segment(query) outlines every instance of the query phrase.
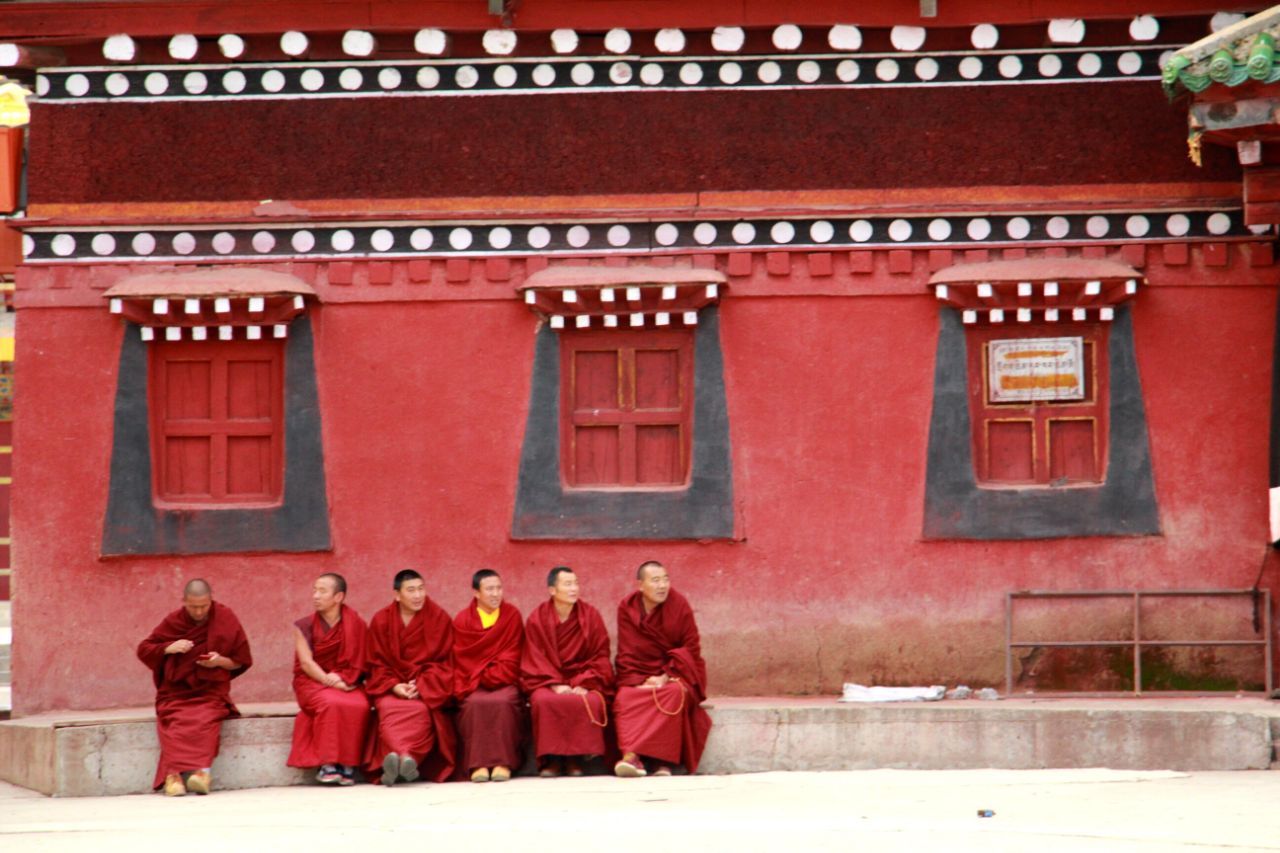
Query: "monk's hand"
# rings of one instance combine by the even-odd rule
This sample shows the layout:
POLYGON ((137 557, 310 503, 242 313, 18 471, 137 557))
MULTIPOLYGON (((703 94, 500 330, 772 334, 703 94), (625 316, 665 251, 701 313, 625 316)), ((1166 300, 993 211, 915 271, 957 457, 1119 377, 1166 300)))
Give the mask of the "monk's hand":
POLYGON ((220 661, 224 659, 216 652, 209 652, 201 656, 194 662, 198 665, 207 668, 215 668, 221 666, 220 661))
POLYGON ((568 685, 558 684, 550 686, 550 689, 556 694, 563 694, 571 692, 572 689, 568 685))
POLYGON ((586 695, 589 691, 585 688, 580 686, 576 686, 571 688, 570 692, 574 694, 581 695, 586 695))
POLYGON ((193 649, 194 643, 187 639, 179 639, 168 645, 165 649, 165 654, 183 654, 193 649))
POLYGON ((660 688, 666 685, 670 679, 668 675, 664 673, 656 676, 650 676, 645 682, 643 686, 660 688))
POLYGON ((344 680, 339 677, 337 681, 333 686, 338 689, 347 692, 351 691, 353 687, 347 684, 344 680))
POLYGON ((409 683, 400 683, 393 686, 392 691, 395 695, 401 698, 408 699, 416 698, 416 689, 414 685, 409 683))
POLYGON ((327 673, 322 683, 326 686, 331 687, 337 687, 342 683, 342 679, 335 673, 327 673))

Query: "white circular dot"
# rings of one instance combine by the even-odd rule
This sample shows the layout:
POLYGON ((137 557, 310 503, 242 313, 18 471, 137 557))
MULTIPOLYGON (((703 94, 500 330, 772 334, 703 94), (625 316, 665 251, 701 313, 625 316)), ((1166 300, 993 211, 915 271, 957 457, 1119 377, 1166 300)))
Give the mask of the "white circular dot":
POLYGON ((935 241, 943 241, 949 238, 952 232, 952 228, 951 224, 948 220, 939 218, 931 220, 927 229, 928 236, 935 241))
POLYGON ((269 252, 275 247, 276 241, 274 235, 267 231, 258 231, 253 236, 251 242, 252 246, 257 253, 265 253, 269 252))
POLYGON ((1006 225, 1006 232, 1009 237, 1015 240, 1022 240, 1029 236, 1031 229, 1030 221, 1024 217, 1018 216, 1010 219, 1006 225))
POLYGON ((1150 222, 1146 216, 1138 215, 1132 215, 1126 219, 1125 226, 1126 233, 1130 236, 1135 238, 1144 236, 1150 231, 1150 222))
POLYGON ((448 239, 450 246, 456 250, 465 250, 471 246, 473 237, 470 229, 459 227, 451 229, 448 239))
POLYGON ((847 59, 842 61, 837 65, 836 72, 837 78, 841 81, 846 83, 856 81, 860 72, 859 66, 856 61, 847 59))
POLYGON ((153 72, 146 75, 144 79, 144 87, 149 94, 156 95, 160 95, 167 91, 169 83, 167 76, 160 72, 153 72))
POLYGON ((479 81, 479 73, 475 67, 470 65, 463 65, 456 69, 454 76, 454 80, 457 86, 468 89, 476 86, 479 81))
POLYGON ((1130 22, 1129 31, 1130 37, 1136 41, 1152 41, 1158 36, 1160 29, 1159 21, 1151 15, 1138 15, 1130 22))
POLYGON ((1100 57, 1094 53, 1085 53, 1078 58, 1077 67, 1080 73, 1085 76, 1095 76, 1101 70, 1102 64, 1100 57))
POLYGON ((928 56, 917 61, 914 67, 914 71, 918 79, 925 81, 930 81, 936 78, 939 72, 939 64, 933 59, 928 56))
POLYGON ((610 245, 616 247, 624 246, 629 243, 631 238, 630 229, 624 225, 619 224, 610 227, 607 233, 607 240, 610 245))
POLYGON ((658 85, 663 81, 664 75, 664 71, 662 66, 656 63, 647 63, 642 67, 639 75, 642 82, 647 85, 658 85))
POLYGON ((280 39, 280 48, 287 55, 296 57, 302 55, 307 51, 309 44, 309 40, 305 34, 299 31, 288 31, 283 33, 280 39))
POLYGON ((50 83, 48 78, 42 74, 37 76, 36 83, 36 90, 38 95, 45 96, 49 94, 50 88, 50 83))
POLYGON ((444 53, 448 49, 449 37, 444 31, 437 28, 427 28, 417 31, 414 40, 414 50, 420 54, 438 56, 444 53))
POLYGON ((579 39, 576 32, 571 29, 556 29, 550 35, 550 39, 554 52, 562 55, 574 52, 577 48, 579 43, 579 39))
POLYGON ((1210 18, 1210 30, 1215 33, 1221 30, 1240 22, 1245 19, 1245 15, 1241 13, 1227 12, 1217 12, 1210 18))
POLYGON ((1174 54, 1173 50, 1165 49, 1167 50, 1162 51, 1157 62, 1158 67, 1163 71, 1171 60, 1174 54))
POLYGON ((359 30, 349 30, 343 34, 341 45, 343 52, 349 56, 362 57, 367 57, 373 54, 377 46, 376 39, 370 32, 359 30))
POLYGON ((622 54, 627 52, 631 46, 631 35, 627 30, 620 28, 615 28, 606 33, 604 41, 604 46, 607 51, 616 54, 622 54))
POLYGON ((1141 70, 1142 64, 1142 58, 1139 53, 1132 51, 1126 51, 1119 56, 1117 62, 1117 66, 1121 73, 1125 75, 1132 75, 1137 73, 1141 70))
POLYGON ((702 81, 703 75, 702 67, 696 63, 685 63, 680 68, 679 75, 680 81, 687 85, 695 85, 702 81))
POLYGON ((570 73, 570 77, 575 84, 580 86, 584 86, 589 84, 593 81, 595 74, 593 67, 586 63, 578 63, 573 66, 570 73))
POLYGON ((959 73, 966 79, 975 79, 982 74, 983 67, 983 63, 981 59, 975 56, 968 56, 961 60, 959 64, 959 73))
MULTIPOLYGON (((236 239, 234 235, 229 232, 224 231, 216 233, 210 242, 215 252, 219 254, 229 254, 235 250, 236 244, 236 239)), ((135 241, 135 250, 137 249, 136 240, 135 241)))
POLYGON ((180 255, 187 255, 192 253, 196 246, 196 238, 191 232, 181 232, 173 236, 171 243, 173 250, 180 255))
POLYGON ((668 223, 664 223, 655 228, 655 237, 658 243, 662 245, 667 246, 674 244, 678 238, 678 229, 674 224, 668 223))
POLYGON ((590 241, 590 231, 586 226, 580 225, 576 225, 569 228, 566 235, 566 239, 570 246, 574 248, 581 248, 586 246, 590 241))
POLYGON ((727 62, 722 64, 719 70, 719 77, 722 82, 728 85, 733 85, 739 82, 742 77, 742 68, 738 63, 732 62, 727 62))
POLYGON ((374 231, 370 238, 370 244, 375 251, 382 252, 388 251, 394 246, 395 240, 393 232, 388 229, 381 228, 374 231))
POLYGON ((402 76, 400 71, 395 68, 388 67, 380 71, 377 78, 379 86, 384 89, 389 90, 398 88, 402 82, 402 76))
POLYGON ((219 49, 223 56, 230 59, 234 59, 239 57, 245 52, 245 42, 240 36, 233 34, 224 34, 219 37, 217 42, 219 49))
MULTIPOLYGON (((341 88, 348 91, 354 91, 359 89, 363 84, 363 75, 359 69, 353 68, 346 68, 340 72, 338 81, 341 88)), ((395 70, 393 69, 383 69, 386 70, 395 70)))
POLYGON ((880 60, 876 65, 875 70, 877 78, 886 82, 890 82, 896 79, 899 74, 899 66, 897 61, 888 58, 880 60))
POLYGON ((104 58, 118 62, 125 62, 133 60, 136 55, 136 43, 127 33, 108 36, 104 41, 102 51, 104 58))
POLYGON ((922 47, 926 38, 926 30, 921 27, 899 25, 892 28, 890 32, 890 40, 894 48, 900 51, 915 51, 922 47))
POLYGON ((514 31, 507 29, 486 30, 482 38, 482 45, 488 54, 505 56, 509 55, 515 50, 518 39, 517 35, 514 31))
POLYGON ((262 74, 260 83, 263 89, 269 92, 278 92, 283 89, 286 81, 283 73, 277 70, 271 69, 262 74))
POLYGON ((793 51, 799 48, 803 39, 802 29, 794 24, 783 24, 775 28, 772 35, 772 43, 778 50, 793 51))
POLYGON ((238 70, 232 70, 227 72, 222 76, 221 81, 222 86, 225 91, 232 94, 237 94, 243 91, 247 84, 247 79, 245 74, 238 70))
POLYGON ((766 61, 759 66, 757 70, 757 76, 760 81, 769 84, 777 83, 781 76, 781 68, 778 63, 771 61, 766 61))
POLYGON ((87 76, 79 73, 75 73, 68 76, 65 81, 64 85, 67 92, 71 95, 77 97, 85 95, 89 89, 89 80, 87 76))
POLYGON ((895 241, 900 242, 904 241, 910 238, 912 234, 912 226, 910 222, 904 219, 895 219, 890 223, 888 231, 890 238, 895 241))
POLYGON ((413 249, 417 251, 424 251, 430 248, 434 241, 433 234, 429 229, 423 228, 416 228, 410 235, 410 244, 413 249))
POLYGON ((491 229, 488 235, 488 242, 492 248, 500 250, 508 248, 514 239, 511 230, 506 227, 500 226, 491 229))
POLYGON ((116 239, 110 234, 103 233, 95 235, 91 242, 91 247, 93 252, 98 255, 109 255, 115 251, 116 245, 116 239))
POLYGON ((713 224, 708 222, 704 222, 698 224, 694 229, 693 234, 694 240, 701 245, 707 245, 713 243, 717 236, 717 227, 713 224))
POLYGON ((552 65, 544 63, 540 63, 532 70, 532 78, 534 83, 539 86, 544 87, 548 86, 554 83, 556 78, 556 72, 552 65))
POLYGON ((1001 76, 1007 79, 1012 79, 1017 77, 1021 74, 1023 67, 1021 59, 1015 55, 1007 55, 1002 57, 998 64, 998 70, 1001 76))
POLYGON ((862 37, 860 29, 853 25, 833 25, 828 34, 828 44, 833 50, 848 52, 859 50, 862 45, 862 37))
POLYGON ((1189 232, 1190 226, 1190 220, 1185 214, 1172 214, 1166 221, 1165 227, 1168 233, 1173 236, 1184 236, 1189 232))
POLYGON ((336 251, 343 252, 350 251, 354 246, 355 241, 353 233, 349 230, 345 229, 338 229, 331 234, 330 239, 331 247, 336 251))
POLYGON ((966 232, 969 238, 978 241, 985 240, 990 236, 992 229, 989 220, 982 218, 974 218, 967 223, 966 232))
POLYGON ((1092 237, 1097 238, 1105 236, 1108 232, 1110 228, 1110 221, 1104 216, 1096 215, 1090 217, 1086 220, 1085 229, 1087 234, 1092 237))
POLYGON ((756 235, 756 228, 752 223, 746 222, 740 222, 735 224, 731 231, 732 239, 739 244, 747 244, 754 240, 756 235))
POLYGON ((867 220, 856 220, 850 225, 849 230, 850 238, 859 243, 867 242, 873 237, 873 225, 867 220))
POLYGON ((791 222, 785 221, 781 221, 776 223, 771 227, 770 234, 771 239, 776 243, 783 244, 789 243, 795 238, 795 227, 791 222))
POLYGON ((717 27, 713 30, 711 39, 713 48, 719 52, 732 53, 741 49, 745 41, 745 34, 742 28, 736 27, 717 27))
POLYGON ((625 62, 616 62, 611 65, 609 72, 610 80, 618 85, 625 85, 631 81, 633 74, 631 66, 625 62))
POLYGON ((527 237, 527 241, 530 246, 536 249, 544 248, 550 243, 551 237, 550 230, 543 226, 535 226, 528 231, 527 237))
POLYGON ((315 238, 313 232, 304 229, 294 232, 290 241, 292 247, 295 251, 303 253, 309 252, 315 247, 315 238))
POLYGON ((183 87, 189 94, 200 94, 206 91, 208 87, 208 78, 203 72, 193 71, 184 75, 183 80, 183 87))
POLYGON ((677 53, 685 49, 686 43, 685 34, 679 29, 667 28, 658 30, 654 37, 654 43, 659 52, 668 54, 677 53))
POLYGON ((432 89, 438 86, 440 81, 440 76, 439 71, 435 68, 430 66, 426 66, 419 69, 416 76, 416 81, 419 88, 426 89, 432 89))
POLYGON ((73 235, 66 233, 55 235, 51 242, 51 247, 54 254, 65 257, 70 255, 75 251, 76 245, 76 241, 73 235))
POLYGON ((129 80, 123 73, 117 72, 113 72, 106 77, 105 85, 107 90, 110 94, 118 96, 126 93, 129 88, 129 80))
POLYGON ((1051 42, 1062 44, 1079 44, 1084 38, 1086 27, 1084 21, 1079 19, 1051 19, 1048 25, 1048 35, 1051 42))
POLYGON ((156 242, 154 236, 146 232, 140 232, 133 237, 131 241, 131 247, 134 253, 138 255, 149 255, 155 250, 156 242))
POLYGON ((988 23, 975 25, 971 32, 971 43, 974 48, 981 50, 988 50, 995 47, 998 43, 999 37, 999 31, 997 27, 988 23))
POLYGON ((1227 233, 1231 227, 1231 218, 1225 213, 1218 212, 1213 214, 1208 217, 1206 224, 1208 231, 1214 235, 1222 235, 1227 233))
POLYGON ((1038 59, 1037 68, 1042 77, 1055 77, 1062 71, 1062 60, 1055 54, 1045 54, 1038 59))
POLYGON ((34 253, 35 247, 35 240, 29 235, 24 234, 22 237, 22 249, 24 257, 29 257, 34 253))
POLYGON ((1061 239, 1066 237, 1070 231, 1070 223, 1067 218, 1060 216, 1054 216, 1047 221, 1046 226, 1046 231, 1049 237, 1055 239, 1061 239))
POLYGON ((821 76, 821 67, 817 62, 810 60, 806 60, 798 64, 796 71, 797 77, 801 82, 808 83, 813 83, 818 81, 821 76))
POLYGON ((320 70, 313 68, 304 70, 300 76, 301 86, 308 91, 317 91, 324 86, 324 75, 320 70))
POLYGON ((834 236, 834 227, 829 221, 821 220, 812 223, 809 230, 810 237, 814 242, 821 243, 829 242, 834 236))
POLYGON ((514 66, 507 64, 503 64, 494 69, 493 76, 495 84, 503 88, 508 88, 514 85, 517 81, 518 77, 517 72, 514 66))

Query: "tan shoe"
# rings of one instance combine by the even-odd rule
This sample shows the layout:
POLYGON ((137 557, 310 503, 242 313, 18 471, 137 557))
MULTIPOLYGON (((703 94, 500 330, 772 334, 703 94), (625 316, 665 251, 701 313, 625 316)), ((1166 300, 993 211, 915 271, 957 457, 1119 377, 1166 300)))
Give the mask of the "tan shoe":
POLYGON ((504 782, 510 780, 512 773, 509 767, 500 765, 494 767, 491 772, 490 777, 491 781, 496 782, 504 782))
POLYGON ((615 775, 621 778, 638 778, 646 776, 647 773, 642 763, 638 757, 634 752, 627 752, 620 761, 616 763, 614 769, 615 775))
POLYGON ((570 757, 565 760, 564 766, 566 775, 570 777, 582 777, 584 774, 584 770, 580 761, 575 757, 570 757))
POLYGON ((552 758, 547 761, 539 771, 539 776, 543 778, 554 778, 560 776, 562 772, 562 764, 560 758, 552 758))
POLYGON ((670 766, 665 764, 660 764, 650 775, 653 777, 667 777, 672 776, 672 770, 670 766))
POLYGON ((474 770, 470 777, 471 782, 476 783, 485 783, 490 781, 490 773, 488 768, 481 767, 474 770))
POLYGON ((187 790, 183 782, 181 775, 176 773, 171 773, 166 776, 163 788, 165 796, 170 797, 186 796, 187 790))
POLYGON ((186 789, 193 793, 201 795, 206 795, 210 793, 211 785, 211 773, 205 770, 201 770, 190 774, 186 782, 186 789))

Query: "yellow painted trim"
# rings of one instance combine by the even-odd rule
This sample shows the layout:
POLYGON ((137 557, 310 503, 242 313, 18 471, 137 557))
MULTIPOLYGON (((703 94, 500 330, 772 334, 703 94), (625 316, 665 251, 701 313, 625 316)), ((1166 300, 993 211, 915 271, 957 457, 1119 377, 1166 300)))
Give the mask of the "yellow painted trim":
POLYGON ((0 361, 6 361, 10 362, 14 361, 15 343, 13 337, 0 337, 0 361))
POLYGON ((11 537, 0 537, 0 546, 7 546, 11 545, 11 537))
POLYGON ((12 454, 12 446, 0 446, 0 454, 12 454))
POLYGON ((12 477, 0 477, 0 485, 12 485, 12 477))

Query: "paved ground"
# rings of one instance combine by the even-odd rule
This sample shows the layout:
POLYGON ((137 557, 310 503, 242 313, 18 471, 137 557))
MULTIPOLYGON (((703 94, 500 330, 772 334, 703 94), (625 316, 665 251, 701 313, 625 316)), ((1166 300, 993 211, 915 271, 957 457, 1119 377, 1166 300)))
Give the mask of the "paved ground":
POLYGON ((565 850, 679 853, 683 851, 954 850, 1050 853, 1072 851, 1280 850, 1280 772, 1183 773, 1094 770, 992 771, 877 771, 782 773, 633 780, 604 777, 553 780, 519 779, 500 785, 449 784, 333 789, 306 787, 245 790, 172 800, 157 795, 83 799, 49 799, 0 782, 0 851, 191 849, 249 851, 319 850, 337 840, 357 850, 565 850), (994 810, 992 818, 977 817, 978 809, 994 810))

